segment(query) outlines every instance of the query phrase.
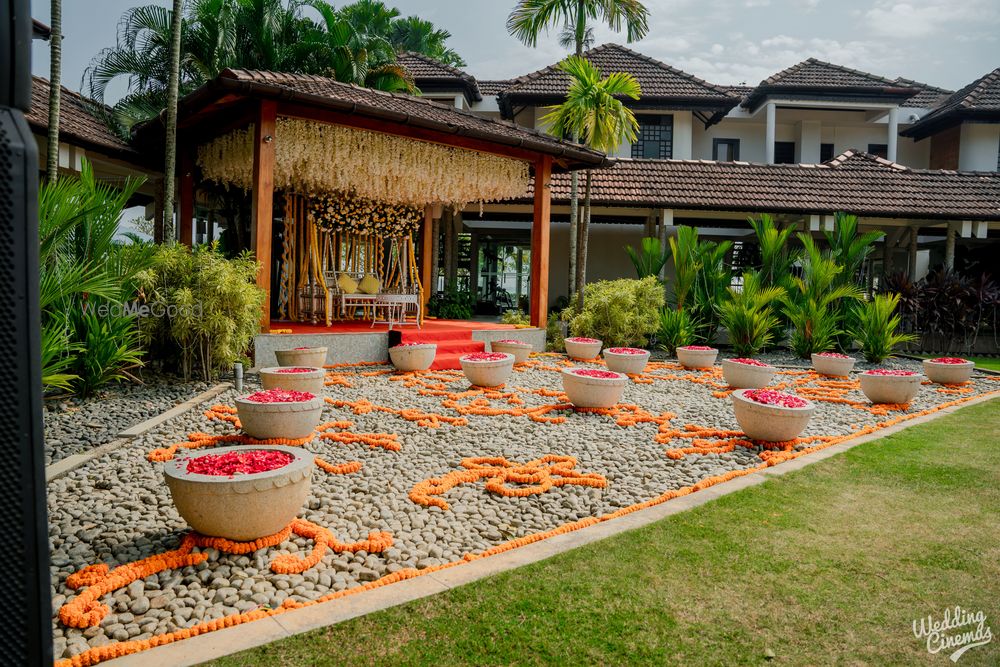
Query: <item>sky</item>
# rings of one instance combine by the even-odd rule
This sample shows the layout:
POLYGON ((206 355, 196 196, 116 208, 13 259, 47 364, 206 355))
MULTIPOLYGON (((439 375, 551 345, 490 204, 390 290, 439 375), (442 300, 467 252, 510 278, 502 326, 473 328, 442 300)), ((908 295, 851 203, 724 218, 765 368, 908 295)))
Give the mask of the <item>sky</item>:
MULTIPOLYGON (((958 89, 1000 65, 1000 0, 875 0, 868 2, 845 0, 646 0, 651 15, 649 35, 629 47, 716 84, 755 84, 771 74, 811 57, 893 78, 902 76, 949 89, 958 89)), ((506 33, 505 22, 514 0, 385 0, 406 15, 416 14, 453 33, 449 44, 467 61, 466 71, 480 79, 502 79, 525 74, 559 61, 565 54, 557 40, 558 30, 540 40, 536 48, 526 47, 506 33)), ((172 5, 168 0, 62 0, 64 33, 63 85, 78 91, 85 68, 100 48, 114 45, 117 20, 127 8, 140 4, 172 5)), ((47 78, 49 66, 47 43, 34 42, 33 72, 47 78)), ((597 25, 595 43, 625 43, 625 37, 597 25)), ((33 17, 48 23, 50 3, 46 0, 33 0, 33 17)))

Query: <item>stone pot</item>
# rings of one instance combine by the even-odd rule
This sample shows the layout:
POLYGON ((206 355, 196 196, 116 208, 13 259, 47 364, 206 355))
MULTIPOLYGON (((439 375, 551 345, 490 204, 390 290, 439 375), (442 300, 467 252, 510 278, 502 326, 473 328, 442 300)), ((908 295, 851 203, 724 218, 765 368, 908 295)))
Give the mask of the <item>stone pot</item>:
POLYGON ((308 496, 315 455, 302 448, 279 446, 240 446, 215 448, 187 457, 180 455, 164 464, 164 476, 174 504, 182 518, 196 531, 202 534, 239 541, 249 541, 275 534, 285 528, 298 514, 308 496), (264 472, 231 477, 186 473, 187 459, 210 454, 221 454, 231 451, 252 450, 279 450, 292 455, 293 459, 287 466, 264 472))
POLYGON ((686 368, 691 369, 705 369, 713 367, 718 354, 718 350, 714 348, 707 350, 693 350, 682 347, 678 347, 676 351, 679 363, 686 368))
POLYGON ((960 364, 948 363, 939 363, 929 359, 922 362, 923 368, 926 375, 932 382, 943 384, 959 384, 969 382, 976 363, 969 361, 960 364))
POLYGON ((564 338, 564 343, 567 355, 572 359, 588 361, 599 357, 603 343, 596 339, 589 339, 576 337, 564 338))
POLYGON ((785 442, 798 437, 806 428, 816 408, 814 402, 806 401, 807 406, 795 408, 762 404, 744 397, 745 393, 754 389, 735 390, 731 395, 735 417, 741 428, 749 439, 771 442, 785 442))
POLYGON ((324 400, 317 397, 304 401, 276 403, 262 403, 246 400, 246 397, 237 397, 235 403, 244 434, 260 440, 276 438, 297 439, 308 437, 320 422, 324 400))
POLYGON ((759 366, 737 362, 731 359, 723 359, 721 363, 724 379, 730 386, 738 388, 762 388, 768 386, 772 381, 774 375, 778 370, 771 365, 759 366))
POLYGON ((815 371, 823 375, 843 377, 848 376, 853 369, 856 362, 856 358, 850 357, 834 357, 813 353, 811 356, 812 364, 815 371))
POLYGON ((859 375, 860 385, 863 392, 872 403, 895 404, 907 404, 916 396, 924 378, 921 374, 902 376, 892 376, 872 375, 866 372, 859 375))
POLYGON ((399 345, 389 348, 389 356, 393 365, 400 371, 424 371, 429 369, 436 357, 437 347, 436 343, 422 343, 413 345, 399 345))
POLYGON ((616 352, 615 350, 639 350, 639 348, 607 348, 603 351, 603 355, 607 368, 611 371, 632 375, 643 373, 646 368, 650 355, 649 350, 640 350, 641 353, 616 352))
POLYGON ((324 392, 324 385, 326 373, 324 369, 316 367, 301 367, 292 366, 288 367, 278 367, 266 368, 259 371, 262 388, 266 390, 271 389, 283 389, 293 391, 309 392, 317 396, 322 396, 324 392), (295 373, 287 372, 280 372, 291 368, 309 368, 308 372, 295 373))
POLYGON ((476 354, 465 355, 459 358, 463 372, 472 385, 480 387, 497 387, 504 384, 512 372, 515 359, 514 354, 504 353, 488 353, 491 354, 502 355, 502 359, 475 360, 470 358, 482 353, 474 353, 476 354))
POLYGON ((522 363, 528 360, 529 356, 533 349, 532 344, 521 341, 506 340, 490 341, 490 351, 501 353, 512 354, 515 359, 515 363, 522 363))
POLYGON ((590 371, 595 369, 566 368, 562 370, 561 375, 564 390, 573 406, 584 408, 611 408, 619 402, 624 392, 628 379, 625 374, 612 371, 596 371, 600 373, 610 373, 615 377, 592 377, 577 375, 581 371, 590 371))
POLYGON ((298 349, 282 350, 275 351, 278 366, 323 367, 327 362, 327 347, 306 347, 298 349))

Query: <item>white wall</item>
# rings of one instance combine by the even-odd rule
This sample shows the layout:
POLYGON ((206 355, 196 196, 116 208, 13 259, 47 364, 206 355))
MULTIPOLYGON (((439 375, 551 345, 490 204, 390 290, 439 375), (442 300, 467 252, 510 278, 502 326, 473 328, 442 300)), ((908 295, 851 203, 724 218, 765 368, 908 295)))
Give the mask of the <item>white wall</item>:
POLYGON ((1000 123, 963 123, 961 127, 959 162, 959 170, 968 171, 997 171, 998 159, 998 151, 1000 151, 1000 123))
MULTIPOLYGON (((644 232, 644 226, 640 224, 597 224, 591 223, 588 246, 587 283, 592 282, 626 277, 636 278, 634 268, 624 248, 628 244, 639 248, 644 232)), ((568 296, 568 273, 569 227, 568 223, 553 223, 551 227, 550 244, 549 306, 560 296, 568 296)))

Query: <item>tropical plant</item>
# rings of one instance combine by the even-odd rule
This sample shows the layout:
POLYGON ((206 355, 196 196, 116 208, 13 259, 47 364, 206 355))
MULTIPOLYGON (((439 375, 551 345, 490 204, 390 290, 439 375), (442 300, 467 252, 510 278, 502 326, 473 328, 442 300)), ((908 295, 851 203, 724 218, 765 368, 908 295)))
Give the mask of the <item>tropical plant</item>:
POLYGON ((852 283, 857 284, 859 274, 867 257, 875 250, 874 244, 885 236, 885 231, 875 230, 859 233, 859 224, 857 216, 836 212, 834 231, 824 231, 824 235, 827 241, 831 258, 843 269, 838 277, 839 284, 852 283))
POLYGON ((626 246, 625 249, 640 279, 650 276, 658 277, 669 258, 659 239, 655 237, 645 237, 641 239, 640 249, 636 250, 633 246, 626 246))
POLYGON ((696 326, 698 341, 709 344, 714 343, 720 323, 722 305, 729 297, 728 290, 732 282, 731 272, 725 263, 725 259, 732 245, 731 241, 714 242, 710 241, 700 241, 696 247, 700 269, 697 274, 694 286, 691 314, 696 326))
POLYGON ((696 334, 695 328, 686 310, 666 307, 659 310, 659 327, 656 334, 659 347, 672 356, 676 355, 676 349, 694 342, 696 334))
POLYGON ((650 276, 641 280, 623 279, 596 282, 586 287, 587 296, 582 310, 576 311, 571 304, 562 314, 568 320, 569 330, 573 335, 598 338, 609 346, 622 345, 645 346, 650 336, 658 331, 659 325, 658 313, 664 304, 663 290, 656 278, 650 276))
MULTIPOLYGON (((563 33, 571 33, 575 56, 581 57, 588 39, 593 40, 593 30, 590 23, 599 20, 617 33, 625 27, 628 43, 644 38, 648 30, 648 9, 638 0, 519 0, 507 20, 507 32, 528 46, 536 47, 541 34, 560 24, 564 27, 563 33)), ((579 175, 574 170, 571 174, 570 195, 569 273, 569 292, 571 296, 583 287, 576 284, 579 228, 579 175)), ((573 133, 573 141, 579 141, 579 135, 573 133)), ((564 35, 559 41, 565 44, 568 40, 564 35)))
MULTIPOLYGON (((613 151, 624 141, 635 141, 639 126, 633 112, 622 102, 622 98, 638 100, 641 94, 639 83, 632 74, 621 72, 613 73, 602 79, 599 69, 581 56, 572 56, 560 63, 559 68, 570 75, 570 84, 565 101, 561 104, 549 107, 550 111, 541 121, 557 136, 573 136, 591 148, 605 152, 613 151)), ((578 296, 577 310, 583 310, 586 278, 587 249, 591 208, 592 170, 587 169, 586 176, 584 213, 578 224, 575 288, 578 296)))
POLYGON ((793 248, 791 243, 795 227, 778 228, 772 216, 763 213, 759 218, 748 217, 748 222, 755 232, 760 260, 760 276, 763 287, 778 286, 788 289, 791 285, 792 270, 802 253, 793 248))
POLYGON ((476 302, 475 295, 459 288, 456 282, 452 281, 448 283, 443 291, 433 294, 428 301, 427 310, 429 315, 443 319, 471 319, 476 302))
POLYGON ((500 322, 502 324, 521 326, 530 326, 530 319, 529 315, 519 310, 507 310, 501 315, 500 322))
POLYGON ((917 335, 899 332, 901 321, 900 315, 896 312, 899 302, 899 296, 895 294, 878 294, 855 306, 854 324, 851 329, 851 336, 859 342, 865 358, 869 363, 879 363, 890 355, 897 345, 917 340, 917 335))
POLYGON ((774 330, 781 323, 774 308, 785 294, 784 288, 778 286, 764 287, 758 272, 745 272, 742 277, 741 289, 729 288, 730 298, 722 303, 720 307, 721 324, 727 329, 730 343, 739 356, 753 356, 774 342, 774 330))
POLYGON ((436 28, 433 23, 415 16, 411 16, 393 21, 389 39, 397 52, 408 51, 420 53, 453 67, 463 67, 467 64, 456 51, 445 44, 452 35, 448 30, 436 28))
POLYGON ((689 297, 694 289, 698 274, 701 268, 698 248, 698 233, 696 228, 686 225, 678 226, 676 236, 670 237, 668 241, 674 266, 674 276, 671 305, 681 310, 689 305, 689 297))
POLYGON ((51 0, 50 7, 50 65, 46 162, 46 179, 50 184, 58 180, 59 153, 59 124, 62 86, 61 85, 62 27, 62 0, 51 0))

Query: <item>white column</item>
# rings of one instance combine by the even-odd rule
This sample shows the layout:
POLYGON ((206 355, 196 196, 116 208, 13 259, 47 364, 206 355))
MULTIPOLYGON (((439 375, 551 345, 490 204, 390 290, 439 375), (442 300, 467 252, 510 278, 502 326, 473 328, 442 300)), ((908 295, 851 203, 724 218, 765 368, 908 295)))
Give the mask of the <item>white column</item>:
POLYGON ((692 159, 692 154, 693 132, 691 112, 683 111, 678 111, 673 114, 673 147, 672 158, 677 159, 692 159))
POLYGON ((820 163, 821 142, 821 121, 802 120, 799 125, 799 157, 798 162, 806 164, 816 164, 820 163))
POLYGON ((774 159, 775 127, 776 121, 776 108, 774 102, 770 102, 766 104, 765 156, 766 164, 774 164, 774 159))
POLYGON ((945 269, 950 271, 954 269, 955 248, 956 243, 957 225, 954 223, 949 223, 947 227, 946 234, 945 252, 944 263, 945 269))
POLYGON ((898 107, 894 107, 889 110, 887 136, 887 159, 892 162, 896 162, 897 158, 898 122, 898 107))

